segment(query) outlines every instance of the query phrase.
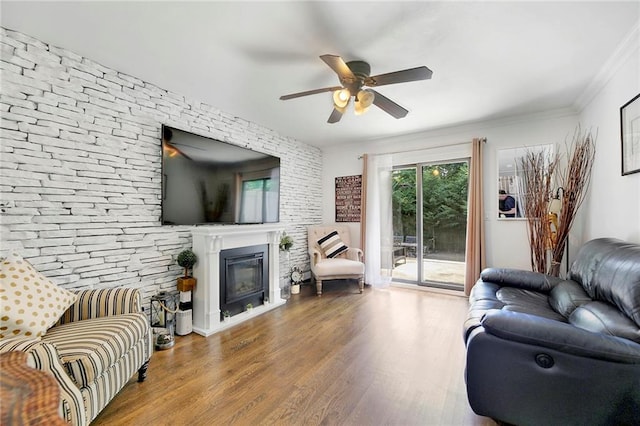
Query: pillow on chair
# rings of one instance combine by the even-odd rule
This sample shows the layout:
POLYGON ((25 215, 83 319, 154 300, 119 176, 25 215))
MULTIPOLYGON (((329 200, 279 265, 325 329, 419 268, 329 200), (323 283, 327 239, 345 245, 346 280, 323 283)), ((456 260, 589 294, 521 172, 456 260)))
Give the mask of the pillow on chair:
POLYGON ((57 286, 39 272, 26 260, 19 255, 13 254, 0 261, 0 299, 3 307, 0 322, 0 339, 12 336, 41 337, 75 301, 77 297, 75 294, 57 286))
POLYGON ((340 237, 337 231, 332 231, 332 232, 323 237, 317 241, 320 247, 324 253, 327 258, 333 258, 346 251, 348 248, 343 242, 340 237))

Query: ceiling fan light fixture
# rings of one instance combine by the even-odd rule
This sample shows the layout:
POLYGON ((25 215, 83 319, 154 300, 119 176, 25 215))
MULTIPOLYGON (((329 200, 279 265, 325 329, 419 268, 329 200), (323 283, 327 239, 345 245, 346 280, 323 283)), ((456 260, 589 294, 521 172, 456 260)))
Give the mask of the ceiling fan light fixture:
POLYGON ((343 106, 339 106, 334 104, 334 108, 337 110, 342 114, 344 114, 346 111, 347 107, 349 103, 349 100, 347 100, 346 104, 343 106))
POLYGON ((344 88, 343 89, 337 90, 333 93, 333 97, 334 105, 337 108, 344 108, 348 105, 351 95, 348 89, 344 88))
POLYGON ((354 106, 355 114, 357 115, 361 115, 367 112, 371 105, 372 105, 375 98, 375 94, 370 90, 366 89, 364 90, 360 90, 355 100, 354 106))
POLYGON ((362 102, 361 102, 357 100, 354 103, 354 114, 357 115, 362 115, 367 112, 369 108, 366 108, 362 106, 362 102))

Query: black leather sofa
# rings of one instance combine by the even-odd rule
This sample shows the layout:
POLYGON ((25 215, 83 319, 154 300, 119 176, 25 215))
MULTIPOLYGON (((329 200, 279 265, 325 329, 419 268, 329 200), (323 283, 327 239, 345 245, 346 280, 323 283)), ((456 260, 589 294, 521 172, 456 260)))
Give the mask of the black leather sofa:
POLYGON ((464 327, 464 337, 467 351, 465 377, 469 402, 475 413, 507 423, 519 425, 640 425, 640 245, 609 238, 591 240, 583 245, 572 264, 566 280, 528 271, 492 268, 484 270, 471 292, 469 312, 464 327))

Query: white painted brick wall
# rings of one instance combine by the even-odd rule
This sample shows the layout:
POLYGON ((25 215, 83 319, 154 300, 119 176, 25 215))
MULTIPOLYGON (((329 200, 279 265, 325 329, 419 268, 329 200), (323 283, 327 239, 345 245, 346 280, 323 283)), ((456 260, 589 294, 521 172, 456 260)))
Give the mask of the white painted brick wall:
POLYGON ((14 249, 31 261, 46 275, 64 288, 93 288, 127 286, 141 288, 147 306, 148 299, 158 291, 173 289, 182 270, 176 263, 177 253, 192 245, 189 226, 160 226, 161 162, 160 137, 161 125, 166 124, 281 157, 281 222, 294 240, 289 265, 282 256, 281 271, 284 279, 290 266, 298 265, 308 270, 306 246, 306 225, 321 222, 321 150, 290 138, 281 136, 271 130, 225 113, 214 107, 165 90, 24 34, 1 28, 0 95, 0 225, 2 244, 0 255, 14 249))

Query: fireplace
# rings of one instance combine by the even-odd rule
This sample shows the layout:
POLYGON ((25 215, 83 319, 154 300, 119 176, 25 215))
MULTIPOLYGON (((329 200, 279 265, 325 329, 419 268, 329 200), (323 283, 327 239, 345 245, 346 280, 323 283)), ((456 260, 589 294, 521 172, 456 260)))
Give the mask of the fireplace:
MULTIPOLYGON (((280 297, 279 241, 285 227, 279 224, 245 224, 241 225, 201 226, 192 228, 193 250, 198 257, 198 262, 194 265, 193 276, 198 280, 192 295, 193 305, 193 331, 204 336, 208 336, 281 306, 287 302, 280 297), (248 262, 249 268, 242 268, 242 262, 237 263, 235 258, 230 272, 243 281, 248 280, 253 282, 253 277, 262 274, 262 288, 249 290, 249 286, 244 285, 228 294, 224 294, 220 282, 226 279, 227 271, 223 274, 221 270, 227 269, 222 258, 223 253, 236 249, 247 248, 253 253, 256 246, 268 247, 258 258, 262 257, 262 268, 253 267, 261 261, 251 257, 248 262), (225 309, 235 313, 229 321, 222 321, 221 314, 225 309), (247 303, 251 303, 255 307, 250 311, 235 311, 245 309, 247 303), (232 304, 231 308, 220 308, 228 303, 232 304)), ((240 252, 240 259, 247 253, 240 252)))
POLYGON ((220 251, 220 312, 228 311, 233 315, 244 311, 247 304, 251 303, 254 307, 264 303, 265 294, 268 290, 268 253, 268 244, 229 249, 220 251))

